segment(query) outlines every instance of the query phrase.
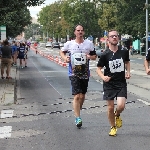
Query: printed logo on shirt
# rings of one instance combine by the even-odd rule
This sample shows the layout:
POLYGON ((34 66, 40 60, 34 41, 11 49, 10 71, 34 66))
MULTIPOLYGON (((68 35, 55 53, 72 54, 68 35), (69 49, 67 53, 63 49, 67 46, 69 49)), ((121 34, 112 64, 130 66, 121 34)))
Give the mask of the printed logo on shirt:
POLYGON ((75 54, 71 55, 71 62, 73 74, 74 75, 80 78, 88 78, 88 60, 86 58, 86 54, 84 53, 73 53, 75 54))

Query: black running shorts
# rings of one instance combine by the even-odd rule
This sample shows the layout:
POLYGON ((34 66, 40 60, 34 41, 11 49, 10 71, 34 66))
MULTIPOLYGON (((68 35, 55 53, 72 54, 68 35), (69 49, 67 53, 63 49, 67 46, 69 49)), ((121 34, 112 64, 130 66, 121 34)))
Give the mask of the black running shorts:
POLYGON ((106 100, 114 100, 114 98, 121 97, 125 97, 127 100, 127 86, 124 87, 116 89, 105 89, 103 95, 103 99, 106 100))
POLYGON ((70 76, 69 78, 71 82, 72 90, 72 95, 75 95, 80 93, 85 94, 87 92, 88 84, 89 79, 79 79, 79 78, 74 76, 70 76))

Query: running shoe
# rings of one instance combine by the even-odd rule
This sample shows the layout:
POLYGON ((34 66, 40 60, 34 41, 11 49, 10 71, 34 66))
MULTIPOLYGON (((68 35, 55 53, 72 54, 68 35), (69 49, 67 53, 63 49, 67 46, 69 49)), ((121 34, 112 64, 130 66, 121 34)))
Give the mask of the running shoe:
POLYGON ((118 128, 122 127, 122 120, 120 116, 115 116, 116 127, 118 128))
POLYGON ((77 127, 81 127, 82 125, 82 121, 80 117, 77 117, 75 120, 76 125, 77 127))
POLYGON ((117 129, 114 125, 114 127, 111 127, 111 129, 109 133, 109 136, 116 136, 117 134, 117 129))

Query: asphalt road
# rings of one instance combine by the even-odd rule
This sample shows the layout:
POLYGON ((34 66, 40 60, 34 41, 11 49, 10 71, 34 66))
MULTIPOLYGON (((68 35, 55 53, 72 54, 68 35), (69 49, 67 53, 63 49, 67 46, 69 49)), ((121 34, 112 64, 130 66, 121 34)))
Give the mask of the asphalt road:
MULTIPOLYGON (((149 98, 141 95, 145 95, 149 89, 147 85, 149 78, 145 75, 142 63, 138 63, 140 57, 130 58, 134 60, 132 64, 132 77, 129 81, 128 98, 125 110, 122 115, 123 122, 123 126, 120 130, 119 128, 117 137, 109 137, 108 134, 110 127, 107 118, 106 109, 107 111, 106 103, 102 99, 102 82, 96 74, 95 72, 96 64, 96 60, 90 63, 91 74, 88 91, 81 115, 83 120, 83 126, 81 129, 77 129, 74 123, 74 117, 72 109, 72 99, 70 83, 67 76, 67 68, 59 65, 38 54, 36 55, 34 51, 29 51, 28 58, 28 67, 19 70, 20 74, 20 81, 19 85, 20 93, 18 101, 16 105, 9 106, 5 106, 4 110, 13 110, 13 117, 1 119, 0 126, 2 130, 0 134, 1 139, 0 142, 0 150, 27 150, 31 149, 36 150, 111 150, 149 150, 150 126, 149 127, 150 121, 149 116, 150 112, 149 105, 149 98), (137 92, 138 87, 145 92, 137 92)), ((53 50, 42 48, 40 49, 46 52, 49 52, 54 55, 58 55, 58 49, 53 50)))

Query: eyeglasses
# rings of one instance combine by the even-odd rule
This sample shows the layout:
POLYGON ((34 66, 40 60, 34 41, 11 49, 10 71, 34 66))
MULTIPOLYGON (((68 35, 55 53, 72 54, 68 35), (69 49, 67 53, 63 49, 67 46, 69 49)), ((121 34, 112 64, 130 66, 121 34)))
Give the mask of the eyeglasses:
POLYGON ((108 37, 115 38, 113 37, 117 38, 119 36, 117 35, 112 35, 108 37))
POLYGON ((76 31, 81 32, 79 31, 83 32, 83 30, 76 30, 76 31))

